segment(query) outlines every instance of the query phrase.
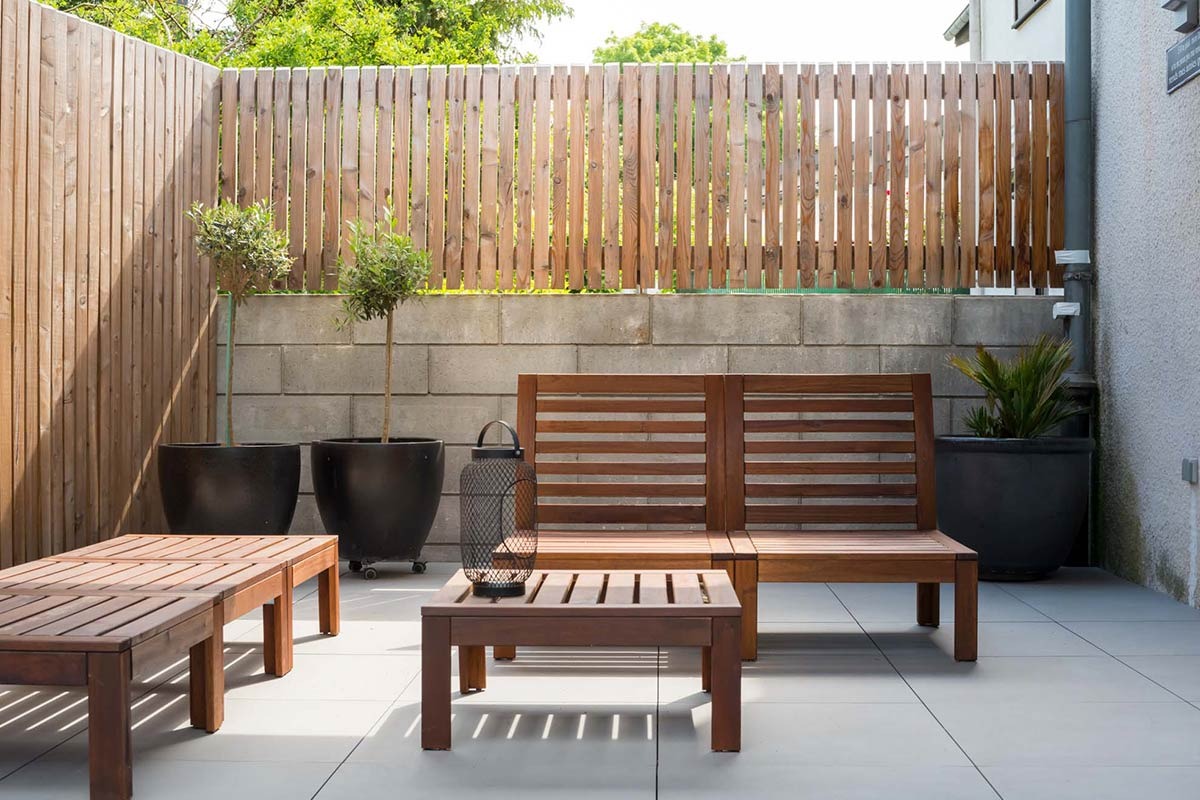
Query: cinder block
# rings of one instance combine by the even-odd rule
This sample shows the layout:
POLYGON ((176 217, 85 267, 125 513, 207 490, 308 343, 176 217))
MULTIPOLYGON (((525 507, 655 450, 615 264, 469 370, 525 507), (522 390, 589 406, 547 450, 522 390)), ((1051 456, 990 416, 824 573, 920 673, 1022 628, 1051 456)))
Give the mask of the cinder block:
MULTIPOLYGON (((392 399, 392 436, 422 436, 441 439, 447 444, 465 445, 474 443, 480 428, 499 416, 499 399, 494 396, 401 396, 392 399)), ((355 396, 353 400, 353 428, 355 436, 380 436, 382 427, 382 398, 377 396, 355 396)))
POLYGON ((953 412, 952 408, 953 400, 946 398, 934 398, 933 403, 933 419, 935 436, 942 436, 951 434, 953 430, 953 412))
POLYGON ((557 373, 574 373, 577 366, 576 347, 569 345, 503 345, 499 346, 430 346, 430 391, 435 394, 515 394, 517 390, 517 375, 526 372, 557 373))
POLYGON ((653 345, 615 346, 598 345, 579 347, 579 371, 583 373, 636 373, 697 374, 726 372, 728 349, 724 346, 664 346, 653 345))
MULTIPOLYGON (((382 394, 384 390, 385 346, 381 345, 326 345, 320 346, 296 345, 283 347, 283 392, 290 394, 382 394)), ((392 352, 392 392, 399 394, 425 394, 428 388, 428 348, 423 345, 406 346, 394 345, 392 352)))
POLYGON ((460 514, 460 501, 457 495, 443 494, 434 524, 427 542, 432 545, 458 545, 461 537, 460 514))
POLYGON ((645 295, 614 295, 509 295, 501 298, 501 325, 502 341, 507 344, 644 344, 650 342, 650 297, 645 295))
POLYGON ((450 445, 445 448, 445 473, 442 492, 454 494, 459 491, 460 476, 463 468, 471 459, 469 446, 463 445, 450 445))
POLYGON ((431 563, 439 562, 448 563, 460 563, 461 555, 460 549, 458 545, 436 545, 427 543, 422 552, 422 558, 431 563))
MULTIPOLYGON (((498 295, 453 294, 449 295, 428 295, 409 301, 398 307, 394 316, 393 342, 403 344, 427 343, 446 344, 494 344, 499 342, 499 319, 500 299, 498 295)), ((373 320, 369 322, 354 322, 352 333, 354 343, 382 344, 385 338, 386 324, 384 320, 373 320)))
POLYGON ((869 346, 855 347, 819 346, 804 346, 795 347, 747 346, 734 346, 729 349, 729 372, 736 373, 804 374, 876 373, 880 371, 879 347, 869 346))
MULTIPOLYGON (((234 374, 235 394, 278 394, 282 392, 281 371, 281 354, 279 346, 237 346, 234 355, 234 374)), ((227 346, 217 346, 216 362, 217 370, 217 393, 222 394, 226 392, 227 375, 226 370, 227 346)))
MULTIPOLYGON (((949 358, 953 355, 969 358, 975 353, 972 347, 901 347, 885 346, 880 348, 881 372, 887 373, 926 372, 931 375, 933 392, 935 396, 982 396, 983 390, 949 363, 949 358)), ((1014 348, 990 348, 991 352, 999 358, 1009 358, 1017 352, 1014 348)))
POLYGON ((298 499, 296 510, 289 533, 303 535, 322 534, 326 533, 316 502, 315 496, 311 494, 301 494, 298 499))
POLYGON ((994 346, 999 345, 1019 346, 1029 344, 1043 334, 1059 337, 1063 336, 1062 321, 1052 319, 1052 305, 1062 298, 1050 297, 961 297, 954 297, 953 343, 957 344, 994 346))
POLYGON ((950 345, 953 303, 950 296, 852 295, 804 295, 803 300, 802 328, 804 345, 950 345))
POLYGON ((801 297, 796 295, 699 295, 680 294, 651 296, 652 341, 656 344, 728 344, 795 345, 801 343, 801 297))
MULTIPOLYGON (((237 440, 243 442, 309 442, 319 439, 350 436, 350 396, 234 395, 235 433, 237 440)), ((218 403, 218 439, 225 440, 225 403, 218 403)))
POLYGON ((301 463, 299 489, 300 494, 310 494, 314 492, 312 480, 311 457, 311 447, 307 446, 300 447, 301 463))
MULTIPOLYGON (((236 337, 239 344, 327 344, 350 343, 350 326, 339 327, 337 321, 344 316, 340 297, 331 295, 301 295, 280 294, 254 296, 238 308, 236 337)), ((219 343, 226 343, 228 327, 228 298, 223 296, 218 303, 217 335, 219 343)))

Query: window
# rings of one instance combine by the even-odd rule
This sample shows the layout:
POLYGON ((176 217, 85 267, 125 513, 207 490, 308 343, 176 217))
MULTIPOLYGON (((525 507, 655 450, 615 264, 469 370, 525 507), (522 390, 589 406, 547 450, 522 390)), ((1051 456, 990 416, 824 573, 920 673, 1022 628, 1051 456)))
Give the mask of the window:
POLYGON ((1014 0, 1014 21, 1013 28, 1019 28, 1031 15, 1048 2, 1048 0, 1014 0))

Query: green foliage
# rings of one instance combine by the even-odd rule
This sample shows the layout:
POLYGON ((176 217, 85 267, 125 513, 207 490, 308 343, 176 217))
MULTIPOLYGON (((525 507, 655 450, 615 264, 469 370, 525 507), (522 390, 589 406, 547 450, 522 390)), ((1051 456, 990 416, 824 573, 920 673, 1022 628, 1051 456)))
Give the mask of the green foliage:
POLYGON ((564 0, 229 0, 222 11, 192 13, 185 4, 155 0, 54 0, 58 8, 132 36, 223 66, 251 67, 392 64, 428 64, 489 63, 530 60, 531 56, 519 50, 516 43, 525 37, 536 36, 541 23, 572 14, 564 0))
POLYGON ((353 263, 343 261, 340 266, 340 290, 346 294, 343 305, 347 320, 365 321, 385 318, 400 304, 418 295, 429 275, 431 264, 429 253, 416 248, 409 237, 400 233, 393 209, 388 206, 382 219, 372 226, 359 219, 351 222, 348 246, 354 257, 353 263))
POLYGON ((1034 438, 1044 435, 1081 410, 1069 398, 1064 376, 1072 363, 1070 344, 1044 335, 1007 362, 1002 362, 980 345, 974 357, 971 361, 957 356, 950 357, 950 363, 985 391, 984 405, 968 413, 963 422, 977 436, 989 438, 1034 438))
POLYGON ((253 293, 270 290, 272 282, 286 278, 292 267, 286 234, 275 228, 271 209, 265 200, 243 208, 227 199, 213 208, 197 203, 188 214, 195 227, 195 243, 199 253, 212 259, 219 289, 230 293, 233 302, 239 305, 253 293))
POLYGON ((730 57, 726 43, 714 34, 706 38, 689 32, 672 23, 643 23, 637 32, 624 36, 618 36, 614 31, 605 39, 604 44, 593 51, 593 59, 598 63, 713 63, 745 60, 744 56, 730 57))

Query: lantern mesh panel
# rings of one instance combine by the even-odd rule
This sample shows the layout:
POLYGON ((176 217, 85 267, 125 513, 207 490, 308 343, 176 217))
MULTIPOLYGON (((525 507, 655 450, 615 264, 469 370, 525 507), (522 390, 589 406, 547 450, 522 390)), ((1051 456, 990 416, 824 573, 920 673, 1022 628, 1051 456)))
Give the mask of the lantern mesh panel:
POLYGON ((535 471, 527 462, 517 459, 486 458, 471 461, 462 472, 460 490, 461 532, 461 549, 464 572, 472 582, 486 586, 520 584, 527 580, 534 567, 537 541, 536 526, 537 493, 535 471))

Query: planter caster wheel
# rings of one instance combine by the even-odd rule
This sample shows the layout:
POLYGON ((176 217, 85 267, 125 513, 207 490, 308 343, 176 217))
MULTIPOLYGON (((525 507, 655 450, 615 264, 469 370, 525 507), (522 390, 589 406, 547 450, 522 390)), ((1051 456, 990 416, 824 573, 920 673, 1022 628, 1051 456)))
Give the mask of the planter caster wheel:
POLYGON ((362 562, 358 561, 349 561, 349 570, 353 573, 358 573, 362 572, 363 568, 362 562))
POLYGON ((421 561, 414 561, 412 564, 412 569, 413 573, 418 574, 422 574, 426 572, 427 568, 427 562, 421 561))
POLYGON ((374 580, 378 577, 378 572, 376 568, 372 566, 367 566, 362 569, 362 575, 364 579, 369 581, 374 580))

